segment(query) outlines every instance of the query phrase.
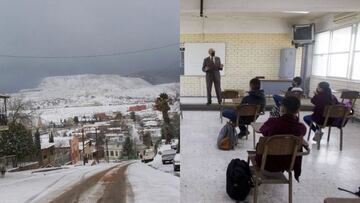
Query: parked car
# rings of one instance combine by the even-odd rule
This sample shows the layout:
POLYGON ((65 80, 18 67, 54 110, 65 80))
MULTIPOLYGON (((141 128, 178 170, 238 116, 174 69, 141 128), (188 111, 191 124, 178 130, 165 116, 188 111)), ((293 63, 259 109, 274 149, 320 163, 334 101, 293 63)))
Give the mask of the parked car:
POLYGON ((179 141, 178 139, 172 139, 171 142, 171 149, 177 150, 179 141))
POLYGON ((172 163, 174 158, 176 154, 176 150, 170 149, 166 150, 165 149, 162 153, 162 160, 163 164, 170 163, 172 163))
POLYGON ((174 171, 180 171, 180 155, 181 154, 177 153, 174 158, 173 163, 174 171))
POLYGON ((145 163, 153 161, 155 154, 154 150, 152 149, 146 149, 144 152, 143 156, 142 157, 142 162, 146 162, 145 163))

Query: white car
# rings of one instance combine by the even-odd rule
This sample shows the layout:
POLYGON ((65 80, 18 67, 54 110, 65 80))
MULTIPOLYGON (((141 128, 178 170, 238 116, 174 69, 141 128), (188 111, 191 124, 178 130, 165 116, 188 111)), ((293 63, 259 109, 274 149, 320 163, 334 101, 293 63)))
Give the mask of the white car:
POLYGON ((162 163, 165 164, 169 162, 172 163, 174 158, 176 154, 176 150, 170 149, 166 150, 163 151, 161 157, 162 155, 162 163))
POLYGON ((147 162, 153 161, 155 155, 154 150, 150 149, 146 149, 142 158, 142 162, 148 163, 147 162))
POLYGON ((177 150, 179 141, 178 139, 172 139, 171 142, 171 148, 175 150, 177 150))
POLYGON ((180 155, 181 154, 177 153, 174 158, 173 163, 174 171, 180 171, 180 155))

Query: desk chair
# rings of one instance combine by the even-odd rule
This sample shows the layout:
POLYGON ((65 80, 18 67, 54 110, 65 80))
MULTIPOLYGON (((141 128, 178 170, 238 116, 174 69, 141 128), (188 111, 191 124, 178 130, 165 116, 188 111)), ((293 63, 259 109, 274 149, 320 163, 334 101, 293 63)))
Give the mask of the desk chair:
POLYGON ((253 202, 256 203, 258 194, 258 188, 260 184, 289 184, 288 197, 289 203, 293 202, 292 201, 292 172, 294 168, 295 158, 298 156, 303 156, 309 154, 310 150, 306 142, 300 138, 292 135, 275 135, 270 137, 260 137, 257 150, 256 151, 248 151, 248 161, 251 161, 252 165, 250 168, 253 176, 254 184, 254 198, 253 202), (291 160, 289 166, 286 167, 286 171, 288 174, 288 179, 283 172, 273 172, 270 176, 265 173, 265 168, 267 157, 272 155, 278 155, 291 156, 291 160), (261 166, 257 165, 256 158, 255 160, 256 154, 262 154, 261 166), (307 151, 304 152, 299 152, 299 151, 303 145, 307 151))
MULTIPOLYGON (((345 99, 346 100, 351 103, 351 109, 354 109, 354 106, 357 99, 360 98, 360 93, 357 91, 352 91, 346 90, 348 91, 343 91, 341 94, 340 98, 342 99, 341 102, 341 103, 345 103, 345 99)), ((349 119, 350 117, 353 123, 354 117, 355 116, 350 115, 349 114, 349 119)))
POLYGON ((222 114, 224 109, 224 107, 228 106, 234 108, 236 104, 234 101, 234 100, 239 99, 239 91, 237 90, 225 90, 221 92, 221 95, 222 101, 220 105, 220 117, 221 123, 223 122, 223 118, 222 114), (230 100, 232 101, 229 101, 230 100))
MULTIPOLYGON (((339 128, 340 132, 340 151, 342 151, 343 143, 343 128, 345 125, 351 110, 350 108, 343 105, 327 105, 324 110, 323 116, 325 119, 323 124, 322 125, 316 124, 322 129, 329 127, 327 141, 328 143, 330 139, 331 130, 331 127, 335 127, 339 128), (329 119, 333 120, 329 124, 329 119), (333 122, 337 120, 340 122, 333 122)), ((320 147, 320 139, 317 143, 317 148, 319 151, 320 147)), ((309 130, 308 136, 307 140, 309 140, 311 132, 311 130, 309 130)))
MULTIPOLYGON (((255 122, 257 118, 260 114, 261 113, 260 110, 261 106, 260 105, 250 104, 241 104, 236 107, 237 117, 236 121, 236 125, 240 127, 240 125, 245 125, 248 131, 248 126, 253 122, 255 122), (244 117, 246 117, 244 122, 243 116, 244 117)), ((248 139, 248 135, 246 135, 246 139, 248 139)))

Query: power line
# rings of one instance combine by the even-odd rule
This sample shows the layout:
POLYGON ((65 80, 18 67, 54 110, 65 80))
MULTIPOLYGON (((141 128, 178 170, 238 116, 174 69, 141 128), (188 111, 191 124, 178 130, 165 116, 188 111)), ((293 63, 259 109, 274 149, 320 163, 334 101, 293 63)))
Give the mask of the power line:
POLYGON ((133 54, 145 52, 149 52, 154 50, 163 49, 168 47, 177 46, 175 45, 179 46, 179 43, 175 43, 171 44, 168 44, 163 46, 137 50, 128 51, 111 53, 105 54, 85 55, 73 56, 42 56, 22 55, 14 55, 0 54, 0 57, 15 58, 28 58, 47 59, 66 59, 70 58, 74 59, 79 58, 88 58, 103 57, 116 56, 133 54))

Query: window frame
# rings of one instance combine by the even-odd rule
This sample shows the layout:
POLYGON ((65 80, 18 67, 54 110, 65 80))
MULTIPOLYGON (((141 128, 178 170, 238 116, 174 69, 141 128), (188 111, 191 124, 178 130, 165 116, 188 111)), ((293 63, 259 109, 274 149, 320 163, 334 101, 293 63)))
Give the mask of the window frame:
POLYGON ((351 69, 350 73, 349 78, 351 81, 358 82, 360 83, 360 78, 358 79, 354 79, 353 76, 354 69, 355 67, 354 68, 355 55, 356 53, 360 53, 360 49, 358 50, 356 50, 356 44, 358 40, 359 40, 360 42, 360 38, 360 36, 359 36, 358 35, 358 34, 360 35, 359 31, 360 27, 360 22, 354 25, 355 27, 355 32, 353 32, 354 36, 355 36, 354 38, 353 47, 353 51, 351 63, 351 69), (359 37, 359 38, 359 39, 357 39, 358 37, 359 37))
POLYGON ((315 36, 322 33, 329 32, 330 32, 330 34, 328 44, 328 49, 327 53, 316 54, 315 51, 315 44, 313 47, 313 51, 312 58, 313 56, 312 65, 311 77, 314 77, 327 79, 331 79, 343 81, 348 81, 360 83, 360 78, 358 79, 354 79, 353 77, 354 67, 355 53, 360 53, 360 49, 356 51, 355 49, 356 47, 356 43, 360 38, 360 32, 358 37, 357 34, 358 34, 360 27, 360 22, 356 22, 358 23, 345 24, 347 25, 340 26, 333 29, 325 30, 315 33, 315 36), (350 42, 349 51, 345 51, 335 52, 331 51, 331 47, 333 36, 334 31, 342 29, 348 27, 352 28, 351 29, 351 35, 350 42), (344 53, 348 54, 348 62, 347 66, 346 75, 345 77, 341 77, 331 76, 329 74, 330 59, 331 55, 336 54, 344 54, 344 53), (325 56, 323 55, 327 55, 327 59, 325 75, 315 75, 314 72, 314 60, 315 56, 325 56))

